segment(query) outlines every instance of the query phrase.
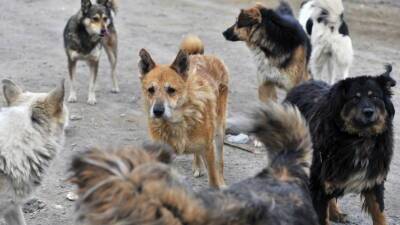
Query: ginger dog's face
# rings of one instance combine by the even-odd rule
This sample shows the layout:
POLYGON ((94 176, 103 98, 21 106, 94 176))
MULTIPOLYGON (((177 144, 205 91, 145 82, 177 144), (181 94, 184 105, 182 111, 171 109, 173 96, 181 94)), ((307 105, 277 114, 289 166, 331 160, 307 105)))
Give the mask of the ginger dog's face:
POLYGON ((178 54, 174 62, 170 65, 157 65, 146 50, 142 49, 139 54, 140 58, 139 65, 143 94, 145 101, 145 106, 149 117, 153 120, 165 120, 171 122, 177 122, 179 119, 179 108, 185 103, 186 97, 186 83, 189 64, 187 54, 181 51, 178 54))

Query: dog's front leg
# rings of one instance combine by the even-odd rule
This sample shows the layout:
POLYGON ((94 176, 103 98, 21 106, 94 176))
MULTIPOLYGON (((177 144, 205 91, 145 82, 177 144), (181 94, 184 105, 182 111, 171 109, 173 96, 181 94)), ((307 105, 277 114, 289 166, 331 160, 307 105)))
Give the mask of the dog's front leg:
POLYGON ((270 82, 266 82, 262 84, 261 84, 258 89, 258 95, 260 100, 265 103, 269 101, 269 100, 276 101, 277 99, 276 85, 274 83, 270 82))
POLYGON ((208 177, 209 183, 210 186, 220 188, 225 186, 224 178, 220 176, 219 170, 217 169, 215 144, 211 141, 209 142, 207 146, 204 155, 205 153, 205 160, 208 173, 208 177))
POLYGON ((384 211, 384 184, 379 184, 381 185, 376 185, 373 189, 363 192, 362 194, 365 198, 363 206, 364 210, 366 210, 371 216, 373 221, 373 225, 387 225, 386 217, 384 211))
POLYGON ((118 43, 117 34, 115 30, 115 28, 108 38, 103 41, 103 45, 107 54, 108 58, 111 68, 111 76, 113 84, 112 93, 119 93, 120 91, 116 73, 117 57, 118 47, 118 43))
POLYGON ((319 218, 319 224, 322 225, 328 225, 330 224, 329 219, 329 213, 328 204, 330 200, 326 194, 325 193, 323 189, 319 188, 314 189, 311 185, 310 192, 311 190, 311 192, 314 208, 319 218))
POLYGON ((99 61, 98 59, 96 60, 90 60, 87 62, 90 69, 90 75, 89 88, 88 99, 87 103, 90 105, 94 105, 97 103, 96 100, 96 93, 95 95, 96 87, 96 82, 98 71, 99 61))
POLYGON ((4 217, 7 225, 26 225, 23 213, 21 207, 22 206, 15 206, 12 210, 7 213, 6 213, 4 217))
POLYGON ((76 69, 77 60, 73 59, 68 59, 68 69, 70 81, 70 91, 69 95, 68 102, 72 103, 77 101, 77 97, 75 85, 76 69))

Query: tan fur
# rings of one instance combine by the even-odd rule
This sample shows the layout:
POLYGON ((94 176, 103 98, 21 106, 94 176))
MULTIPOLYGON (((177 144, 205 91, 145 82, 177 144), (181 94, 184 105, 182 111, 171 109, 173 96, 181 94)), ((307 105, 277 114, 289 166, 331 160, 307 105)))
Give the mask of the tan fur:
POLYGON ((206 164, 208 171, 210 186, 220 187, 224 185, 223 172, 223 142, 225 126, 227 104, 228 86, 228 72, 225 66, 221 60, 213 56, 193 55, 189 57, 189 70, 183 74, 178 74, 170 65, 156 65, 146 74, 142 76, 142 84, 143 94, 145 98, 145 108, 149 115, 151 107, 155 102, 159 101, 167 103, 172 112, 171 119, 156 119, 149 117, 148 123, 150 136, 155 140, 160 140, 172 145, 178 154, 187 153, 194 153, 201 157, 206 164), (171 86, 176 89, 176 93, 171 96, 162 90, 167 86, 171 86), (154 95, 149 94, 147 90, 150 86, 154 86, 157 90, 154 95))
POLYGON ((189 35, 185 37, 181 43, 180 48, 180 49, 184 50, 187 54, 191 55, 198 54, 204 54, 204 45, 202 41, 197 36, 193 35, 189 35))
POLYGON ((258 87, 258 95, 259 99, 263 102, 268 102, 269 100, 276 101, 277 99, 277 93, 276 88, 274 83, 268 82, 264 82, 263 84, 258 87))
POLYGON ((338 203, 336 199, 331 199, 328 204, 329 214, 329 219, 334 222, 339 223, 345 223, 346 221, 346 214, 343 214, 340 209, 338 203))
POLYGON ((367 192, 369 193, 364 194, 365 199, 364 206, 363 206, 366 212, 367 211, 371 216, 373 221, 373 225, 387 225, 386 217, 384 211, 381 211, 378 203, 375 196, 372 192, 367 192))

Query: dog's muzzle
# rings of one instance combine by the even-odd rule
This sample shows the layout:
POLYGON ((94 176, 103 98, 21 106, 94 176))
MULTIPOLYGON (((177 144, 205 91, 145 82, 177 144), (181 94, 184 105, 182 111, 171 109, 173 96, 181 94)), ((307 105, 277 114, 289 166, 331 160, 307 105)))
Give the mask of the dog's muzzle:
POLYGON ((152 108, 152 113, 153 117, 158 118, 164 117, 163 116, 165 112, 165 108, 163 103, 156 103, 152 108))
POLYGON ((238 36, 234 33, 234 26, 236 25, 233 25, 233 26, 229 28, 225 31, 223 32, 223 36, 224 36, 226 40, 231 41, 238 41, 240 40, 238 36))

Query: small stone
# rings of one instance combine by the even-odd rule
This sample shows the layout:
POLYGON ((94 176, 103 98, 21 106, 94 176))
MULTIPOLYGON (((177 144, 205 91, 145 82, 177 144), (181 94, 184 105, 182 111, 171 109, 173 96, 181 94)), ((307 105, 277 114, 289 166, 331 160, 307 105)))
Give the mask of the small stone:
POLYGON ((241 134, 237 135, 227 135, 227 141, 232 143, 239 144, 244 144, 248 143, 250 139, 248 135, 244 134, 241 134))
POLYGON ((64 209, 65 208, 61 205, 56 204, 55 206, 54 204, 54 208, 60 210, 64 209))
POLYGON ((79 196, 78 198, 78 195, 73 192, 68 192, 66 198, 70 201, 74 201, 78 200, 79 196))
POLYGON ((127 115, 125 114, 120 114, 120 117, 125 117, 127 115))
POLYGON ((71 121, 75 121, 82 120, 82 116, 76 115, 71 115, 70 118, 71 121))

